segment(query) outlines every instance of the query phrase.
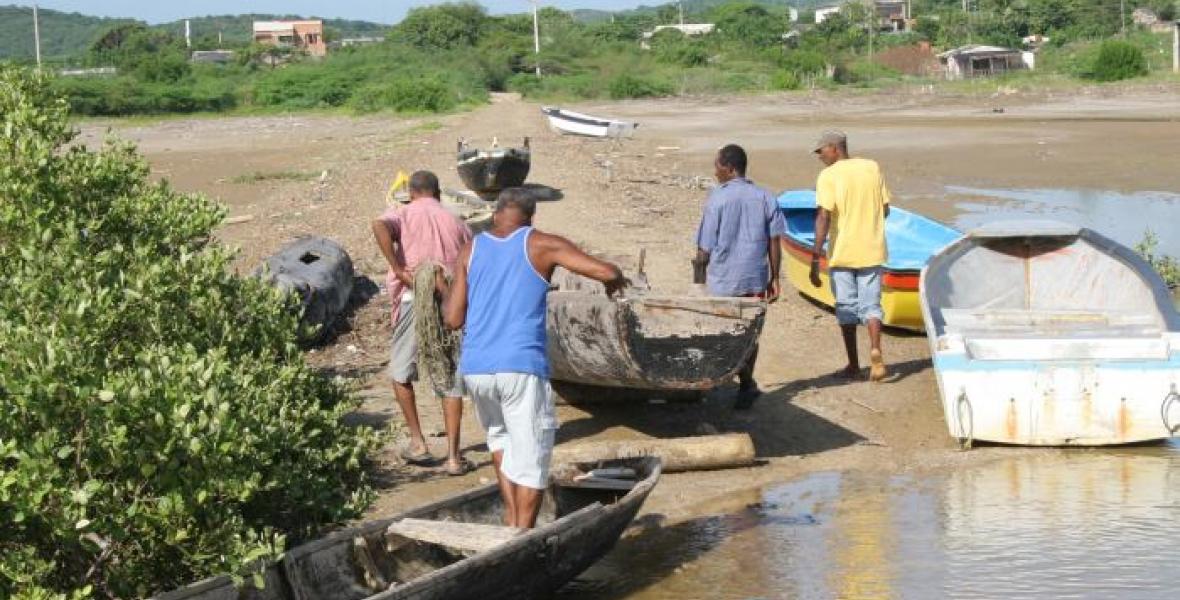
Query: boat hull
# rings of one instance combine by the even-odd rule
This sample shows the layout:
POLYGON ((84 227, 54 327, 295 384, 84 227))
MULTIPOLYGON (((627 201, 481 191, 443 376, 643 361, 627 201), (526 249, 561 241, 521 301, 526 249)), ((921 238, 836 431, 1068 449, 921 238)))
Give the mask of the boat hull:
POLYGON ((1170 437, 1180 430, 1180 318, 1160 277, 1134 252, 1089 230, 1058 224, 995 225, 972 233, 933 257, 922 274, 920 296, 949 434, 966 444, 974 440, 1036 446, 1093 446, 1137 443, 1170 437))
MULTIPOLYGON (((923 323, 917 286, 918 273, 914 272, 898 272, 886 271, 882 279, 882 293, 881 302, 883 314, 883 324, 890 327, 914 331, 923 331, 923 323)), ((786 278, 797 291, 805 296, 830 308, 834 307, 835 300, 831 290, 830 276, 826 261, 822 262, 821 275, 822 285, 817 288, 810 283, 810 249, 803 249, 797 242, 785 237, 782 242, 783 250, 783 272, 786 278)))
POLYGON ((409 600, 485 600, 547 597, 609 552, 631 522, 658 481, 662 470, 661 459, 652 457, 606 461, 600 466, 626 466, 637 470, 640 480, 628 491, 591 490, 553 486, 547 494, 541 511, 564 515, 491 549, 471 556, 421 542, 391 548, 383 535, 391 523, 406 518, 446 520, 499 525, 503 509, 497 484, 489 484, 389 518, 371 521, 295 548, 264 572, 265 587, 260 590, 248 584, 239 589, 228 576, 220 576, 157 596, 157 600, 409 600))
POLYGON ((464 185, 484 199, 493 199, 501 191, 508 188, 520 186, 525 182, 531 167, 531 156, 528 149, 511 148, 502 150, 461 152, 458 157, 457 171, 464 185))
POLYGON ((711 389, 731 378, 744 363, 754 348, 764 321, 765 303, 757 299, 735 298, 642 296, 633 298, 613 299, 598 293, 559 290, 549 293, 547 326, 549 359, 552 380, 602 387, 663 391, 711 389))
MULTIPOLYGON (((884 326, 915 331, 924 331, 919 292, 920 270, 934 253, 961 236, 959 232, 940 223, 894 205, 886 222, 886 241, 890 257, 883 267, 881 300, 884 326)), ((801 294, 829 307, 834 307, 835 301, 832 293, 826 256, 821 258, 821 286, 817 288, 810 283, 810 263, 815 237, 814 224, 817 211, 814 190, 794 190, 783 193, 777 201, 787 223, 787 233, 782 242, 785 277, 801 294)))
POLYGON ((1180 353, 1168 360, 1077 364, 1059 364, 1029 361, 971 361, 959 356, 947 355, 936 357, 934 362, 950 436, 962 440, 975 440, 1011 444, 1045 446, 1088 446, 1130 444, 1166 438, 1173 434, 1165 422, 1180 426, 1180 400, 1175 397, 1180 381, 1180 353))
POLYGON ((565 134, 601 138, 631 138, 639 124, 634 123, 601 118, 544 106, 542 110, 546 116, 552 128, 560 133, 565 134))

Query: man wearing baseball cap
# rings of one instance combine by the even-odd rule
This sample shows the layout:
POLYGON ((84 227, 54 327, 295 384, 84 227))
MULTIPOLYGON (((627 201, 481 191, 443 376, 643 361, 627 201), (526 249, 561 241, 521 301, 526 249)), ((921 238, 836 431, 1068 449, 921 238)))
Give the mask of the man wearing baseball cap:
POLYGON ((860 371, 856 339, 857 324, 867 325, 870 341, 870 381, 880 381, 888 376, 881 350, 881 329, 882 325, 881 288, 882 266, 888 257, 885 234, 885 220, 889 213, 890 194, 879 166, 874 160, 849 157, 846 134, 839 131, 825 131, 817 142, 814 151, 826 167, 819 175, 816 186, 817 204, 816 233, 810 268, 810 282, 817 287, 821 286, 820 267, 825 241, 830 236, 827 259, 836 312, 849 362, 842 375, 851 379, 858 378, 860 371))

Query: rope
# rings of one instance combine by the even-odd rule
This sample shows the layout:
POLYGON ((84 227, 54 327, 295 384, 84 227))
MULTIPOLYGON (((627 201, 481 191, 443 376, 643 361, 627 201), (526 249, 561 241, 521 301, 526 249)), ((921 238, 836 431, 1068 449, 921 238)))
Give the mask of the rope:
POLYGON ((418 363, 420 369, 430 381, 436 396, 447 396, 455 386, 454 377, 459 356, 461 333, 446 328, 443 321, 440 303, 436 298, 435 283, 436 270, 441 268, 437 263, 425 262, 418 267, 415 273, 412 308, 415 320, 415 332, 419 350, 418 363))

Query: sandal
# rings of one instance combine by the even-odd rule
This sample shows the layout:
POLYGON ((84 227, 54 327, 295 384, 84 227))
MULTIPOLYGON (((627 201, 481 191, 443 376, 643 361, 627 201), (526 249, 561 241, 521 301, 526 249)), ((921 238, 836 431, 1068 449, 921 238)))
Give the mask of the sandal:
POLYGON ((420 466, 426 466, 431 464, 435 461, 435 457, 427 449, 414 455, 408 447, 401 451, 400 456, 402 460, 411 465, 420 466))
POLYGON ((462 476, 474 470, 474 465, 465 459, 461 458, 456 466, 448 461, 444 466, 444 470, 448 476, 462 476))

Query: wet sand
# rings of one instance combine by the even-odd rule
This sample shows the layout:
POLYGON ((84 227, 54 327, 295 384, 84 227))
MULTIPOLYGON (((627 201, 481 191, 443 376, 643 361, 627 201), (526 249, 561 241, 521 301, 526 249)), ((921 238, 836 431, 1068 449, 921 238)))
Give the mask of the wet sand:
MULTIPOLYGON (((732 99, 672 99, 572 107, 642 122, 637 139, 618 143, 559 136, 548 130, 537 105, 508 98, 470 113, 433 118, 307 116, 177 120, 145 125, 91 122, 84 127, 85 140, 99 140, 106 126, 139 144, 155 170, 181 189, 206 193, 228 204, 230 216, 252 215, 254 220, 221 228, 219 238, 240 248, 239 265, 245 271, 297 235, 318 234, 338 240, 349 250, 359 273, 382 283, 383 265, 367 223, 383 209, 386 188, 397 170, 433 169, 448 187, 459 187, 453 160, 456 139, 507 144, 530 135, 535 158, 530 181, 561 189, 565 198, 541 205, 536 225, 611 255, 634 255, 646 247, 649 278, 658 290, 675 291, 688 288, 693 235, 706 192, 697 183, 712 176, 711 153, 723 143, 738 142, 751 151, 751 177, 774 190, 811 187, 821 166, 807 150, 820 131, 832 126, 848 131, 853 152, 881 161, 898 202, 954 223, 960 212, 946 187, 1180 192, 1180 171, 1173 163, 1180 147, 1180 103, 1174 87, 1081 91, 1071 96, 961 96, 902 90, 851 96, 800 94, 732 99), (234 178, 256 172, 307 172, 314 180, 235 183, 234 178)), ((755 468, 665 476, 644 508, 643 522, 669 528, 713 514, 731 514, 762 498, 760 488, 811 473, 830 471, 883 473, 948 472, 1030 454, 1050 455, 1060 451, 987 448, 961 453, 946 432, 924 336, 890 332, 885 341, 886 357, 898 377, 889 384, 844 383, 830 376, 845 363, 832 313, 803 300, 787 286, 785 297, 769 309, 756 376, 767 393, 750 411, 732 411, 733 387, 716 390, 699 404, 561 406, 559 440, 680 436, 748 430, 762 462, 755 468)), ((381 293, 353 312, 335 341, 308 354, 313 363, 355 381, 365 402, 355 419, 379 425, 398 418, 382 372, 387 354, 389 298, 381 293)), ((469 406, 464 418, 464 445, 480 470, 462 477, 400 465, 393 446, 381 457, 377 481, 381 495, 370 514, 385 515, 493 479, 481 433, 469 406)), ((427 431, 441 432, 441 411, 434 400, 419 399, 427 431)), ((1131 212, 1119 218, 1157 225, 1131 212)), ((436 454, 442 454, 444 441, 431 438, 436 454)))

